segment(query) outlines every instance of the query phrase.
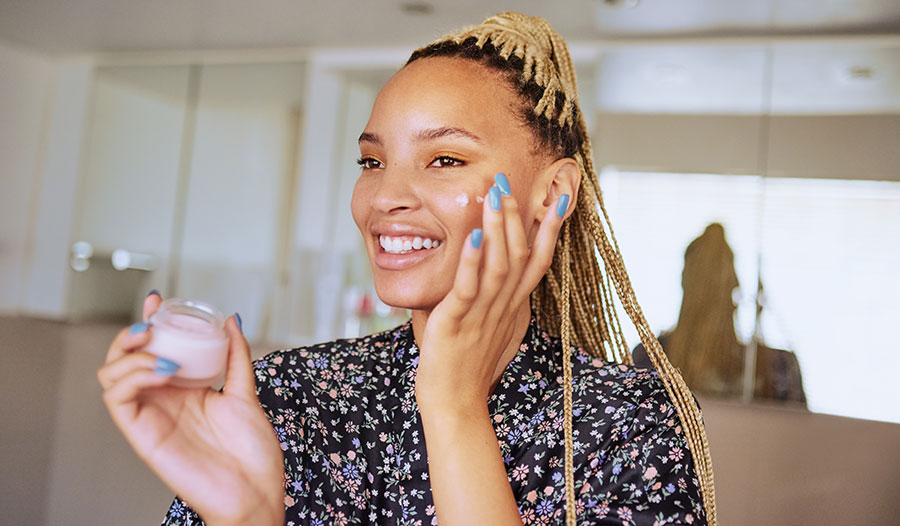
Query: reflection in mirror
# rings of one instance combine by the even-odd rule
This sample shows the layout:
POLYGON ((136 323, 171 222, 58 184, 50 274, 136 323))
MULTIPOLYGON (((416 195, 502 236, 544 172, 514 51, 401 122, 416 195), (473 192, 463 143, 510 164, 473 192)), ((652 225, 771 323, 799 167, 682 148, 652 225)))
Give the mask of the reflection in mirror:
POLYGON ((894 270, 900 265, 900 207, 896 139, 900 134, 900 91, 896 82, 900 48, 894 42, 874 41, 821 41, 720 45, 620 46, 604 53, 596 80, 596 158, 604 168, 601 179, 618 240, 644 310, 670 356, 696 391, 703 395, 781 402, 825 413, 900 422, 900 410, 892 404, 888 372, 900 367, 896 353, 875 336, 900 314, 893 299, 900 291, 894 270))

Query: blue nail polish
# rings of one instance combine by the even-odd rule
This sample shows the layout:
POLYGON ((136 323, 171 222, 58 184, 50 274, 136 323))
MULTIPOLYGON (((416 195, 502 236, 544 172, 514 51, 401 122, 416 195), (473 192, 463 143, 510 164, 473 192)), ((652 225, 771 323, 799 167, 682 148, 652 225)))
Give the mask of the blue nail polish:
POLYGON ((154 295, 154 294, 161 297, 161 295, 160 291, 156 289, 153 289, 148 292, 147 297, 151 296, 149 295, 154 295))
POLYGON ((492 186, 489 191, 489 203, 491 208, 496 211, 499 211, 501 206, 501 196, 500 191, 497 186, 492 186))
POLYGON ((171 376, 175 374, 181 367, 180 365, 172 361, 161 357, 157 357, 156 364, 154 372, 158 375, 165 376, 171 376))
POLYGON ((494 179, 497 186, 502 194, 507 196, 511 195, 511 187, 507 177, 504 173, 497 173, 494 179))
POLYGON ((570 196, 567 194, 562 194, 560 198, 557 209, 557 213, 559 217, 563 217, 567 210, 569 204, 570 196))
POLYGON ((479 248, 482 242, 483 237, 483 233, 482 229, 477 228, 472 231, 471 236, 471 243, 474 248, 479 248))
POLYGON ((137 323, 131 326, 129 330, 130 334, 137 334, 145 332, 150 326, 148 323, 142 322, 141 323, 137 323))
POLYGON ((235 312, 234 316, 237 323, 237 325, 241 333, 243 334, 242 325, 242 321, 240 316, 239 313, 235 312))

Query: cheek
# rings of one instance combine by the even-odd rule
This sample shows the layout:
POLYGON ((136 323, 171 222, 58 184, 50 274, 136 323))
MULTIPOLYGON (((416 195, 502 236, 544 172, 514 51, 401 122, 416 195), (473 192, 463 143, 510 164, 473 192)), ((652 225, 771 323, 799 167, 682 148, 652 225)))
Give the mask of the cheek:
POLYGON ((467 236, 471 230, 481 226, 484 196, 493 182, 486 180, 463 185, 449 185, 441 191, 431 194, 430 205, 435 214, 439 216, 441 221, 448 230, 450 235, 458 238, 467 236))
POLYGON ((371 194, 373 190, 369 184, 361 177, 357 181, 354 186, 351 201, 351 214, 357 226, 364 233, 368 217, 371 212, 371 194))

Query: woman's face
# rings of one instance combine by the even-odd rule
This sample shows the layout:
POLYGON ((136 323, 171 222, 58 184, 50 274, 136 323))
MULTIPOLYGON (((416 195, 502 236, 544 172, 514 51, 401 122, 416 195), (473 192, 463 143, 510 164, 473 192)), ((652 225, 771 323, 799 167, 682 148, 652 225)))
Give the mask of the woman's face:
POLYGON ((378 296, 388 305, 430 311, 451 289, 463 243, 474 228, 481 228, 483 200, 498 172, 507 174, 530 240, 535 222, 537 204, 542 202, 541 190, 532 184, 534 177, 548 162, 532 152, 532 133, 518 121, 514 113, 521 103, 500 75, 473 61, 451 58, 418 59, 398 72, 380 92, 359 143, 362 171, 353 191, 352 214, 364 238, 372 267, 378 296))

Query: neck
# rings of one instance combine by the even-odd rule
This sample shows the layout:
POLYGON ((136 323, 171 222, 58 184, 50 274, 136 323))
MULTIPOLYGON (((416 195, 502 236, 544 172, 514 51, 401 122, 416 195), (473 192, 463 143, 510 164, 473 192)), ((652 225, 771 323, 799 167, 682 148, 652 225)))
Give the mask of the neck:
MULTIPOLYGON (((526 300, 516 311, 512 319, 513 328, 510 339, 499 359, 492 378, 492 391, 498 382, 503 372, 516 354, 527 332, 531 317, 530 304, 526 300)), ((411 319, 413 332, 417 344, 421 348, 420 343, 424 334, 426 326, 432 311, 428 310, 413 310, 411 319)))

